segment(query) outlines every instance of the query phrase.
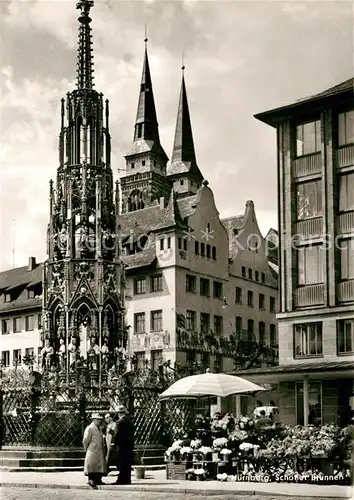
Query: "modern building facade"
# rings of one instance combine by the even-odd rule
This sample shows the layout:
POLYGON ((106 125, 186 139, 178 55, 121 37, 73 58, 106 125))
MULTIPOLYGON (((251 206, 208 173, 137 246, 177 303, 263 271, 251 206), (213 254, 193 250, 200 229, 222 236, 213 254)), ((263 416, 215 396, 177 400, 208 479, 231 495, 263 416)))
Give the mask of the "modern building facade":
POLYGON ((284 421, 288 423, 313 423, 344 422, 350 413, 350 406, 354 409, 353 399, 354 307, 354 109, 353 78, 321 93, 284 107, 256 115, 259 120, 276 128, 278 145, 279 251, 279 312, 277 316, 279 332, 279 365, 272 374, 266 372, 248 373, 249 378, 279 383, 277 397, 284 421))

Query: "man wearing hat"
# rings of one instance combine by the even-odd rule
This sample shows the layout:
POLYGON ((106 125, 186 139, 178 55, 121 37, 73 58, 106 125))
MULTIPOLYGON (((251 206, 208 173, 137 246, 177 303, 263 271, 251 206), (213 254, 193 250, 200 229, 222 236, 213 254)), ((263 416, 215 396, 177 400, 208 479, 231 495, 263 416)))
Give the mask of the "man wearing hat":
POLYGON ((99 413, 93 413, 91 418, 93 422, 85 428, 83 439, 83 444, 86 454, 85 456, 84 471, 85 476, 88 476, 88 483, 93 489, 97 489, 97 485, 103 484, 102 481, 102 477, 106 472, 106 464, 105 455, 104 438, 100 428, 102 418, 99 413))
POLYGON ((114 440, 115 447, 117 451, 117 456, 118 460, 117 467, 119 473, 118 478, 115 484, 123 485, 124 484, 131 484, 131 470, 133 461, 134 439, 134 429, 133 424, 128 415, 128 411, 125 406, 119 405, 117 409, 118 418, 114 440))

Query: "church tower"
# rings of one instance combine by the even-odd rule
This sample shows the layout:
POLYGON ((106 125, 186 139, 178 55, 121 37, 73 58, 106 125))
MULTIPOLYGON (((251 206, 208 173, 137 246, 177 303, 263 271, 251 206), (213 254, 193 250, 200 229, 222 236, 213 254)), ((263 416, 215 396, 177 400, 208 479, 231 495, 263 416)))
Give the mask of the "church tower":
POLYGON ((185 68, 183 64, 182 69, 182 81, 177 115, 174 144, 171 162, 167 169, 167 175, 173 184, 173 188, 178 198, 184 197, 196 194, 203 181, 203 177, 197 164, 192 130, 188 102, 184 74, 185 68))
POLYGON ((125 158, 127 167, 126 176, 121 178, 122 200, 122 213, 139 210, 158 202, 161 197, 168 199, 171 189, 171 184, 166 176, 166 167, 168 158, 160 143, 158 124, 147 52, 147 38, 145 38, 145 52, 137 113, 134 131, 132 150, 125 158))
POLYGON ((77 59, 77 88, 67 94, 66 99, 62 99, 59 147, 59 165, 55 187, 50 181, 50 216, 47 239, 47 260, 44 265, 43 288, 43 317, 44 321, 42 359, 43 367, 59 366, 61 371, 68 374, 77 364, 78 360, 87 361, 91 373, 103 373, 126 345, 123 315, 123 280, 117 228, 119 197, 118 185, 113 199, 114 186, 111 165, 111 152, 109 126, 109 102, 103 100, 103 95, 94 89, 92 42, 90 10, 93 5, 93 0, 81 0, 76 4, 79 11, 79 37, 77 59))

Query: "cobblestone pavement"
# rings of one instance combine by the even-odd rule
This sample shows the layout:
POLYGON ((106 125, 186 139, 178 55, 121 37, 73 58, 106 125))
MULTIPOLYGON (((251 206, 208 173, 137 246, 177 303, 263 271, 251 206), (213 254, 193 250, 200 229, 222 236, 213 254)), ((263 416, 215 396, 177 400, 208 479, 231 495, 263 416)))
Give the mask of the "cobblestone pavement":
MULTIPOLYGON (((114 490, 107 490, 101 489, 96 491, 86 490, 57 490, 42 488, 25 488, 5 487, 0 489, 0 500, 98 500, 166 500, 166 492, 153 492, 143 491, 145 492, 114 490)), ((288 498, 288 500, 300 500, 300 497, 286 497, 265 495, 245 495, 226 492, 222 495, 204 495, 169 492, 168 496, 170 500, 192 500, 196 499, 223 500, 284 500, 288 498)), ((306 500, 319 500, 316 498, 306 497, 306 500)))

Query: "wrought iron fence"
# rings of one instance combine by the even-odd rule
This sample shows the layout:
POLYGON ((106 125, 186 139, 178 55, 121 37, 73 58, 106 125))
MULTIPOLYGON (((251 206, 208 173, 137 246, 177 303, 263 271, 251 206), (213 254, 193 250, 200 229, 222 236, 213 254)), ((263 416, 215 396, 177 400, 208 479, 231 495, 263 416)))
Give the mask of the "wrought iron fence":
POLYGON ((162 389, 155 384, 137 385, 136 380, 120 385, 108 384, 100 386, 86 382, 72 385, 61 382, 51 386, 45 383, 23 387, 1 387, 0 392, 0 406, 2 445, 71 448, 81 447, 84 428, 90 421, 91 412, 114 413, 118 404, 125 404, 129 409, 134 422, 135 434, 135 445, 140 446, 149 444, 167 446, 182 434, 193 413, 192 403, 178 400, 160 404, 158 396, 162 389))

